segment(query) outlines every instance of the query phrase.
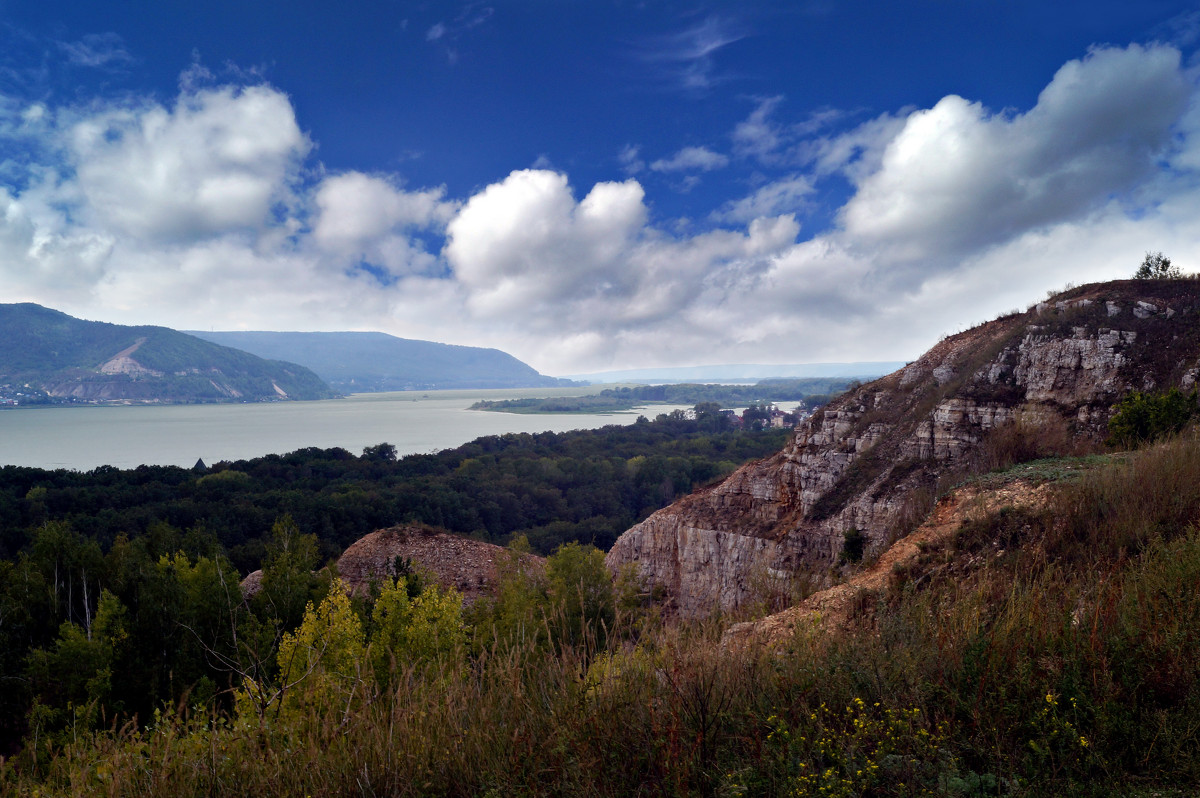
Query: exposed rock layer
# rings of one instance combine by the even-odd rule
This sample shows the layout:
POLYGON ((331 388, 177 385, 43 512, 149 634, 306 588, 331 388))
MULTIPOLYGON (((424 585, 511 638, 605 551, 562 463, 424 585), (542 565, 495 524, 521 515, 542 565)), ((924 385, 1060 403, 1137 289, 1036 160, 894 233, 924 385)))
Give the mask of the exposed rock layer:
POLYGON ((792 579, 819 579, 838 559, 846 532, 856 529, 865 534, 868 550, 881 551, 900 527, 910 528, 928 510, 940 476, 975 466, 989 454, 985 441, 991 431, 1017 424, 1040 438, 1102 437, 1113 404, 1129 391, 1195 385, 1200 367, 1200 281, 1119 281, 1074 289, 1023 313, 1006 316, 946 339, 903 369, 845 394, 801 425, 790 443, 776 456, 743 467, 726 481, 665 508, 624 533, 607 556, 612 569, 633 562, 647 582, 663 588, 682 616, 695 616, 785 594, 792 579))

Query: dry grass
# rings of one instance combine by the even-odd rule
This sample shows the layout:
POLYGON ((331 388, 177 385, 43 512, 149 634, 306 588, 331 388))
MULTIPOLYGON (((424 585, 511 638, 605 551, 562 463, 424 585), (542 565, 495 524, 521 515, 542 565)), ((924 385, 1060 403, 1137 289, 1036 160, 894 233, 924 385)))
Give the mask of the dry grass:
POLYGON ((269 725, 195 711, 166 712, 150 726, 83 735, 59 748, 31 750, 0 768, 0 791, 7 795, 208 796, 439 795, 803 795, 816 793, 866 796, 937 795, 1089 796, 1170 788, 1192 795, 1200 786, 1200 537, 1200 444, 1186 437, 1143 451, 1059 486, 1046 511, 1000 511, 961 532, 892 592, 859 607, 865 623, 831 637, 801 628, 783 655, 761 650, 723 651, 716 624, 608 630, 609 647, 492 644, 427 667, 392 674, 392 689, 381 691, 366 673, 354 702, 269 725))

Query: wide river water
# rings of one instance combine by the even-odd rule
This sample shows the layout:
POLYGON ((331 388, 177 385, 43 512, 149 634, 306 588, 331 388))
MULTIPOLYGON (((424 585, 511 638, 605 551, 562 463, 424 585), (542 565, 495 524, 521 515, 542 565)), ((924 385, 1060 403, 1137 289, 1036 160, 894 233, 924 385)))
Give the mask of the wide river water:
POLYGON ((626 413, 550 415, 472 411, 465 409, 480 399, 578 395, 593 391, 577 388, 407 392, 360 394, 336 400, 243 404, 53 407, 0 410, 0 464, 88 470, 104 464, 128 469, 142 464, 192 466, 201 458, 207 465, 312 447, 340 447, 358 455, 365 447, 385 442, 395 445, 399 454, 426 453, 452 448, 482 436, 516 432, 561 431, 633 423, 640 413, 652 418, 675 407, 656 405, 626 413))

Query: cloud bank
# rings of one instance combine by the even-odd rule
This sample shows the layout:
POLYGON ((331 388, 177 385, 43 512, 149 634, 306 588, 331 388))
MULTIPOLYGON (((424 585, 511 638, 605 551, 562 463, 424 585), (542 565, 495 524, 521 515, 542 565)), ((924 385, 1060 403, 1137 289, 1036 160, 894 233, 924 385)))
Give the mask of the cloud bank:
MULTIPOLYGON (((0 137, 11 154, 0 167, 0 301, 35 301, 90 319, 202 329, 377 329, 408 337, 503 348, 550 374, 656 365, 908 359, 939 337, 1031 301, 1062 284, 1129 276, 1147 249, 1163 250, 1186 269, 1200 269, 1200 120, 1195 77, 1171 46, 1099 48, 1061 67, 1029 110, 989 109, 967 98, 947 96, 929 108, 901 109, 834 131, 838 111, 785 124, 786 98, 766 98, 730 134, 730 153, 690 146, 649 165, 650 173, 704 172, 744 159, 766 170, 746 194, 714 209, 707 222, 657 219, 645 185, 633 177, 637 148, 625 148, 623 178, 580 188, 555 169, 521 169, 465 197, 449 197, 444 187, 410 187, 395 173, 326 172, 287 95, 269 84, 199 86, 188 80, 170 105, 141 99, 51 107, 0 97, 0 137), (807 232, 806 214, 830 185, 843 187, 845 197, 828 222, 807 232)), ((676 44, 680 62, 699 64, 735 37, 702 26, 676 44)), ((119 60, 119 43, 95 41, 71 58, 119 60)))

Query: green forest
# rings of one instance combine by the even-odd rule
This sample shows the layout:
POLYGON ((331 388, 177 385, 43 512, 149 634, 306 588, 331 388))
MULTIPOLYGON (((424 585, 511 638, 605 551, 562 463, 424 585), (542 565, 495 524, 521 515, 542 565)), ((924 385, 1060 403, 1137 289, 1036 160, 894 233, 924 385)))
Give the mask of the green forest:
POLYGON ((788 431, 744 432, 727 428, 724 418, 710 413, 696 422, 678 412, 631 424, 565 433, 512 434, 484 437, 452 450, 396 458, 395 448, 384 442, 355 455, 342 449, 310 449, 193 469, 146 465, 128 471, 104 466, 87 472, 0 466, 0 557, 10 559, 29 544, 32 532, 48 522, 59 522, 106 550, 123 534, 134 539, 165 529, 218 543, 242 574, 257 569, 264 560, 271 526, 286 514, 304 531, 318 536, 322 558, 334 557, 363 534, 398 523, 423 523, 502 545, 516 535, 525 535, 539 553, 548 554, 563 542, 574 541, 607 549, 622 531, 679 496, 730 473, 741 463, 779 451, 788 431))
POLYGON ((314 449, 192 468, 142 466, 129 471, 104 466, 88 472, 0 467, 0 677, 12 688, 0 692, 0 752, 15 752, 26 733, 109 724, 117 719, 145 718, 185 697, 229 709, 233 689, 251 672, 260 681, 272 673, 282 636, 298 628, 309 600, 319 601, 329 592, 329 575, 312 575, 364 534, 399 523, 426 524, 503 545, 515 540, 540 552, 608 549, 622 531, 684 494, 782 446, 786 431, 732 431, 717 414, 691 421, 679 412, 629 425, 563 433, 515 434, 482 438, 450 451, 398 458, 392 445, 381 443, 355 455, 341 449, 314 449), (243 575, 262 567, 265 591, 246 605, 236 587, 243 575), (229 669, 229 658, 245 657, 250 651, 255 669, 229 669))
POLYGON ((22 392, 20 404, 70 403, 74 401, 125 400, 164 402, 273 401, 280 399, 280 389, 291 399, 322 399, 337 395, 315 373, 298 364, 266 359, 163 327, 118 325, 78 319, 32 303, 0 304, 0 339, 6 343, 0 353, 0 398, 22 392), (100 373, 99 366, 124 351, 133 352, 139 365, 148 370, 134 378, 129 375, 100 373), (55 386, 57 397, 46 395, 49 386, 55 386))

